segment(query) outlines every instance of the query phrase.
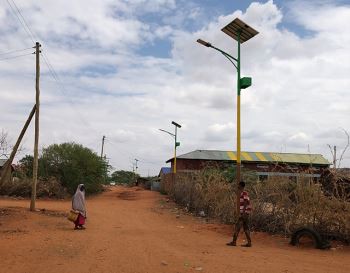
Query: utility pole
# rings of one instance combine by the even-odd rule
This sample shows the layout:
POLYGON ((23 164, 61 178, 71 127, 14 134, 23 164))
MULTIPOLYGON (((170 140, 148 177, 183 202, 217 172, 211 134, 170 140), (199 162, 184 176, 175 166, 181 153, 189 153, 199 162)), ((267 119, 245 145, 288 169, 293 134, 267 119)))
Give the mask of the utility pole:
POLYGON ((132 167, 133 175, 134 180, 136 180, 135 167, 134 163, 132 163, 132 167))
POLYGON ((334 146, 333 159, 333 167, 335 171, 336 169, 336 163, 337 159, 336 154, 336 146, 334 146))
POLYGON ((104 183, 106 183, 107 179, 107 175, 108 163, 106 155, 104 155, 104 183))
POLYGON ((103 136, 102 141, 101 155, 101 160, 103 158, 104 146, 105 138, 107 137, 103 136))
POLYGON ((30 210, 33 211, 35 210, 36 190, 37 183, 38 169, 38 156, 39 134, 39 120, 40 98, 40 90, 39 86, 40 70, 40 48, 41 46, 39 42, 36 42, 35 48, 36 62, 36 85, 35 83, 36 91, 36 101, 35 122, 35 131, 34 152, 33 171, 33 175, 32 190, 31 197, 30 210))
POLYGON ((9 158, 3 167, 3 171, 2 175, 0 179, 0 186, 4 184, 6 182, 8 182, 11 165, 15 156, 19 146, 28 127, 34 115, 36 108, 36 106, 34 105, 30 114, 18 138, 9 158))
POLYGON ((135 179, 136 187, 138 185, 137 178, 137 173, 138 165, 137 165, 139 160, 135 158, 135 170, 136 168, 135 173, 135 179))
POLYGON ((139 160, 137 159, 135 159, 135 163, 136 173, 137 174, 138 165, 137 165, 139 160))

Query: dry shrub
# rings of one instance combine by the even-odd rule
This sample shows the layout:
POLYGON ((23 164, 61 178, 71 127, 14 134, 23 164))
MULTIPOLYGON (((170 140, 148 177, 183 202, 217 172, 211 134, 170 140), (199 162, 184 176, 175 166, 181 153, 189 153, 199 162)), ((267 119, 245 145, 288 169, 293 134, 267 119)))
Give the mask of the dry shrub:
MULTIPOLYGON (((252 229, 257 230, 288 235, 297 228, 306 226, 313 228, 326 237, 340 240, 350 243, 350 203, 345 200, 324 194, 322 186, 313 182, 308 178, 300 177, 297 182, 291 180, 286 177, 273 177, 262 182, 248 182, 247 189, 250 195, 253 207, 251 218, 252 229)), ((175 181, 172 174, 168 175, 162 182, 164 190, 178 203, 195 212, 205 211, 206 216, 218 219, 225 223, 233 223, 235 219, 235 184, 229 183, 221 170, 217 169, 206 169, 202 171, 187 173, 177 173, 175 181)))
POLYGON ((254 185, 251 190, 254 207, 254 212, 252 216, 252 225, 257 229, 269 232, 289 234, 298 227, 308 226, 313 228, 328 237, 350 242, 350 203, 332 196, 325 196, 320 185, 312 182, 307 178, 300 177, 297 182, 293 182, 286 178, 276 177, 254 185))
POLYGON ((350 169, 346 168, 342 168, 344 169, 333 169, 327 170, 323 176, 322 183, 326 195, 335 196, 336 198, 348 201, 350 201, 350 169))
POLYGON ((202 171, 185 173, 177 173, 175 179, 172 177, 165 181, 166 186, 165 189, 169 195, 173 197, 175 201, 190 210, 198 213, 202 211, 209 217, 218 218, 224 222, 231 222, 234 218, 235 194, 232 185, 227 182, 226 178, 219 169, 207 169, 207 168, 202 171))
MULTIPOLYGON (((8 182, 0 188, 0 195, 16 196, 25 197, 30 197, 32 188, 32 179, 26 178, 19 179, 15 177, 9 182, 8 182)), ((54 178, 50 178, 46 180, 38 180, 37 185, 37 197, 61 198, 67 197, 67 192, 65 188, 63 188, 61 184, 54 178)))

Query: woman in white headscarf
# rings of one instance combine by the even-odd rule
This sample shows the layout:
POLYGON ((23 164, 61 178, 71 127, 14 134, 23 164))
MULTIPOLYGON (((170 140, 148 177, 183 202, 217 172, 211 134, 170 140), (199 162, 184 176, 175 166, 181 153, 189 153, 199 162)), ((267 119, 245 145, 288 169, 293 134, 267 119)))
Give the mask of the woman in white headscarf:
POLYGON ((78 218, 77 219, 74 223, 75 225, 75 229, 85 229, 85 227, 83 226, 85 223, 86 216, 85 197, 85 188, 84 184, 79 184, 77 188, 76 192, 73 197, 72 202, 72 209, 79 212, 78 218))

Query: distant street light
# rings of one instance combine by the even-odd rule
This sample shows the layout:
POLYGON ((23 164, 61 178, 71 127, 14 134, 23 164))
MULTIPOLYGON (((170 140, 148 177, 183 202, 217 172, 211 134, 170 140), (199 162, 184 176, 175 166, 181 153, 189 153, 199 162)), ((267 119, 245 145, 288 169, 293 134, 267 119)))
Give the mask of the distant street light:
POLYGON ((174 152, 174 164, 173 173, 176 174, 176 150, 179 145, 180 147, 180 142, 177 142, 177 128, 181 128, 181 125, 173 121, 172 122, 172 123, 175 127, 175 132, 174 134, 168 131, 161 129, 159 129, 159 130, 168 134, 172 136, 172 138, 173 136, 175 141, 174 145, 175 143, 174 152))
POLYGON ((235 58, 221 49, 217 48, 210 43, 202 40, 198 38, 197 42, 204 46, 212 48, 218 51, 226 57, 235 67, 237 71, 237 135, 237 172, 236 176, 237 188, 237 212, 239 216, 239 202, 240 194, 238 189, 241 178, 241 133, 240 129, 241 125, 240 120, 240 96, 241 90, 249 87, 252 83, 252 77, 245 77, 241 78, 240 55, 240 44, 247 41, 253 37, 258 34, 258 32, 239 19, 237 18, 230 23, 222 29, 222 31, 237 41, 238 51, 237 58, 235 58))

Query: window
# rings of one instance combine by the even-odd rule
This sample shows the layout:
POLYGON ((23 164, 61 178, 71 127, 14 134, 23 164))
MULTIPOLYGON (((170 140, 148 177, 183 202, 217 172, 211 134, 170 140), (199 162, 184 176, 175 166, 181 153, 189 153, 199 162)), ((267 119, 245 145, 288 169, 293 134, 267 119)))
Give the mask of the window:
POLYGON ((268 175, 259 175, 258 178, 260 182, 264 182, 263 181, 268 179, 268 175))

